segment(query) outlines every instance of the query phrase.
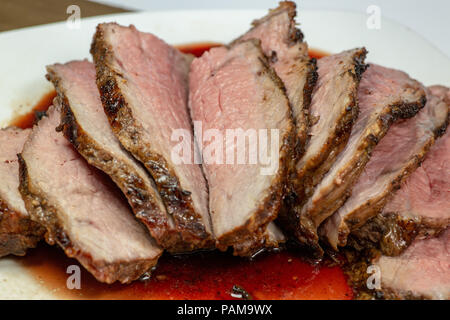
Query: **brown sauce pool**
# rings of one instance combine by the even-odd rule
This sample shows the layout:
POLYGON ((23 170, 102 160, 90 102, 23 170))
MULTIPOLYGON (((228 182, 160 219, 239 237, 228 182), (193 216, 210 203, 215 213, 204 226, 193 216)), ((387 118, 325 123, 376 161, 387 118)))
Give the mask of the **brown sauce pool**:
MULTIPOLYGON (((167 254, 162 256, 150 279, 137 281, 127 285, 117 284, 110 285, 99 283, 81 266, 81 289, 68 290, 66 283, 69 276, 66 272, 69 265, 79 265, 78 261, 68 258, 58 247, 51 247, 41 243, 36 249, 30 250, 25 257, 15 258, 46 288, 62 298, 87 299, 236 299, 233 287, 243 288, 252 299, 353 299, 353 293, 342 270, 337 266, 332 266, 325 263, 311 264, 301 258, 302 254, 293 250, 284 250, 280 252, 262 254, 251 261, 246 259, 234 257, 227 253, 215 252, 206 252, 174 257, 167 254)), ((30 112, 13 120, 10 124, 23 128, 30 128, 35 120, 35 113, 47 110, 56 94, 52 91, 45 95, 30 112)), ((185 45, 177 47, 183 52, 199 56, 212 47, 221 45, 213 42, 185 45)), ((320 58, 328 54, 318 50, 310 49, 310 57, 320 58)))
POLYGON ((10 123, 11 126, 15 126, 24 129, 32 127, 35 122, 36 118, 36 114, 40 112, 44 112, 53 104, 53 100, 56 96, 56 92, 53 90, 43 96, 38 102, 28 113, 21 115, 12 120, 10 123))

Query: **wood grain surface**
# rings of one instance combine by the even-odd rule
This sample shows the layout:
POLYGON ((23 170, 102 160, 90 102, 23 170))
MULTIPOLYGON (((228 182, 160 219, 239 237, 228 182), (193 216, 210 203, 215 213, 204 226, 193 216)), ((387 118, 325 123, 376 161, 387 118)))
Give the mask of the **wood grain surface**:
POLYGON ((71 5, 78 5, 80 8, 81 18, 99 15, 125 12, 129 11, 124 9, 101 4, 84 0, 0 0, 0 31, 4 31, 31 26, 66 20, 69 16, 66 9, 71 5))

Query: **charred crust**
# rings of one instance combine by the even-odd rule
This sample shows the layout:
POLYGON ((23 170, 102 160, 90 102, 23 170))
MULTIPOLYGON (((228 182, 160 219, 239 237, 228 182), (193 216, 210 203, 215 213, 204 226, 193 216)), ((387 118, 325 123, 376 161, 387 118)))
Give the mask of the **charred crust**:
POLYGON ((110 67, 112 59, 112 50, 104 38, 103 25, 99 24, 91 48, 91 53, 94 59, 97 76, 97 85, 99 89, 103 106, 113 131, 124 147, 138 158, 150 172, 154 180, 168 212, 174 219, 178 232, 190 250, 205 248, 209 248, 214 244, 211 236, 206 230, 200 215, 195 212, 190 194, 183 189, 173 170, 163 157, 151 151, 151 146, 140 143, 140 136, 143 129, 134 121, 131 110, 128 106, 125 98, 121 93, 118 83, 122 76, 110 67), (161 183, 166 180, 169 183, 161 183))
POLYGON ((378 260, 381 255, 392 256, 397 256, 403 253, 406 248, 418 237, 426 237, 439 236, 445 227, 431 229, 424 227, 423 223, 417 220, 407 219, 401 217, 394 213, 382 214, 378 215, 372 218, 360 229, 359 234, 352 233, 349 238, 349 245, 344 248, 343 252, 346 257, 346 261, 343 268, 348 277, 348 283, 353 289, 356 299, 428 299, 423 295, 419 295, 409 291, 397 291, 385 286, 378 290, 369 290, 366 285, 368 277, 371 275, 367 273, 367 267, 374 264, 378 260))
POLYGON ((300 158, 303 153, 304 153, 308 138, 308 129, 311 125, 311 120, 309 116, 309 109, 312 99, 312 95, 313 91, 318 79, 318 71, 317 61, 315 58, 311 58, 307 66, 308 70, 307 72, 306 81, 303 91, 303 112, 305 121, 304 128, 301 128, 299 124, 296 125, 300 131, 296 148, 297 157, 300 158))
POLYGON ((33 221, 28 217, 16 211, 12 208, 8 206, 7 202, 0 199, 0 257, 1 257, 11 254, 19 256, 22 256, 26 254, 27 249, 36 247, 37 243, 43 238, 44 229, 37 223, 33 221))
MULTIPOLYGON (((320 154, 309 161, 301 171, 294 174, 292 178, 293 182, 293 191, 296 195, 297 200, 292 208, 283 210, 284 216, 281 221, 284 221, 283 225, 293 234, 300 243, 313 248, 316 256, 321 256, 324 252, 320 248, 316 220, 322 219, 325 210, 333 210, 341 203, 334 203, 332 207, 321 205, 309 212, 303 213, 301 209, 312 195, 315 187, 330 168, 338 155, 345 147, 350 136, 352 127, 358 116, 359 111, 357 93, 360 81, 363 73, 368 67, 364 62, 367 52, 365 48, 359 48, 353 54, 352 59, 352 63, 349 67, 343 74, 349 74, 353 81, 352 87, 349 91, 348 96, 349 103, 343 111, 336 127, 332 135, 324 146, 320 154), (292 215, 292 211, 296 212, 294 224, 291 217, 287 218, 288 215, 292 215)), ((341 202, 345 201, 345 197, 341 202)))
MULTIPOLYGON (((447 127, 449 117, 447 116, 446 121, 434 131, 434 135, 430 137, 421 150, 405 163, 401 171, 390 183, 384 192, 373 199, 362 204, 349 213, 344 221, 347 227, 345 230, 340 231, 339 246, 345 246, 347 243, 347 237, 352 236, 351 244, 355 244, 355 238, 361 238, 364 233, 358 230, 365 230, 365 224, 369 228, 374 223, 368 221, 378 221, 382 218, 374 218, 378 215, 380 215, 385 205, 391 198, 396 190, 398 190, 407 178, 421 165, 430 149, 442 130, 444 131, 447 127)), ((395 116, 391 115, 388 121, 379 120, 378 125, 379 139, 384 136, 390 126, 393 122, 397 121, 402 113, 398 111, 395 116)), ((410 106, 413 105, 412 110, 416 110, 416 114, 423 106, 424 101, 423 98, 419 98, 417 104, 403 104, 404 108, 411 110, 410 106)), ((367 162, 371 151, 375 145, 371 145, 365 153, 367 160, 364 162, 367 162)), ((430 227, 430 224, 425 221, 422 222, 429 227, 423 227, 426 229, 433 230, 440 229, 437 227, 430 227)), ((391 108, 401 109, 401 103, 394 103, 391 108)), ((411 118, 410 110, 406 114, 411 118)), ((387 250, 383 250, 384 254, 388 255, 387 250)), ((405 237, 405 244, 409 244, 405 237)), ((394 232, 391 234, 400 234, 394 232)))
POLYGON ((354 74, 358 82, 361 81, 362 75, 367 69, 369 65, 364 63, 364 61, 368 52, 365 48, 363 48, 355 55, 354 60, 354 74))
MULTIPOLYGON (((448 112, 447 117, 444 123, 440 126, 433 132, 436 138, 436 139, 442 136, 443 136, 447 129, 450 121, 450 112, 448 112)), ((448 105, 450 106, 450 100, 448 105)))
POLYGON ((415 116, 418 112, 421 109, 425 106, 426 102, 426 98, 425 93, 421 96, 420 101, 411 103, 399 103, 398 105, 394 105, 392 108, 392 116, 396 119, 394 120, 401 119, 407 119, 415 116))

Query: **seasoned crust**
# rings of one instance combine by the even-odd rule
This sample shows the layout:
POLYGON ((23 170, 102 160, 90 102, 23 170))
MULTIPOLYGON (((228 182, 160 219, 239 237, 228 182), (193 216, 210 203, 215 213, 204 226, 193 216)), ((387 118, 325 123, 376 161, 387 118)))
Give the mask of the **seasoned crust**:
POLYGON ((201 216, 195 212, 189 191, 182 189, 180 182, 173 169, 162 156, 153 152, 150 146, 142 141, 141 136, 144 129, 136 123, 124 97, 120 91, 118 83, 123 80, 122 75, 118 74, 110 67, 113 56, 112 50, 105 40, 102 25, 98 25, 91 48, 91 53, 94 59, 97 76, 97 85, 99 89, 103 106, 113 131, 123 146, 139 159, 149 171, 155 181, 168 181, 163 184, 157 184, 158 190, 166 206, 167 211, 172 216, 184 242, 188 245, 190 250, 212 247, 214 242, 203 224, 201 216))
POLYGON ((26 163, 20 154, 18 155, 19 163, 19 177, 20 181, 19 190, 25 203, 25 205, 33 220, 39 223, 46 228, 45 239, 51 245, 58 244, 64 251, 68 257, 75 258, 99 280, 106 283, 112 283, 116 281, 123 283, 128 283, 139 278, 145 272, 149 270, 154 266, 154 262, 147 259, 109 263, 94 261, 91 255, 89 255, 71 241, 64 229, 59 222, 57 216, 58 208, 49 204, 44 195, 39 190, 35 190, 29 180, 28 172, 26 163))
POLYGON ((308 68, 306 81, 303 92, 303 116, 305 120, 301 123, 296 122, 296 125, 298 133, 298 141, 296 145, 296 157, 300 157, 304 152, 308 137, 308 131, 310 126, 309 111, 309 107, 311 103, 312 99, 312 93, 317 82, 318 78, 318 72, 317 61, 314 57, 306 64, 307 70, 308 68))
MULTIPOLYGON (((318 218, 315 223, 317 226, 324 218, 328 217, 330 212, 336 212, 352 194, 352 189, 369 160, 372 152, 378 142, 386 133, 391 125, 399 119, 405 119, 416 115, 419 110, 423 108, 426 102, 426 95, 424 90, 420 88, 420 97, 416 102, 406 103, 402 101, 398 101, 386 107, 372 128, 371 133, 365 137, 359 149, 359 156, 355 158, 342 170, 339 173, 342 183, 336 186, 330 192, 323 196, 320 205, 315 207, 315 211, 314 215, 318 218)), ((429 148, 434 142, 430 141, 422 152, 407 165, 400 176, 396 180, 392 181, 389 189, 383 196, 395 190, 406 177, 419 166, 429 148)), ((350 230, 355 229, 363 224, 356 218, 351 218, 346 221, 351 229, 345 230, 340 230, 339 237, 340 241, 344 242, 350 230)), ((371 201, 367 203, 368 210, 380 210, 386 202, 386 197, 382 197, 375 201, 371 201)), ((358 210, 358 215, 361 216, 363 207, 358 210)))
MULTIPOLYGON (((450 116, 448 112, 445 119, 441 119, 440 124, 435 126, 431 136, 420 145, 421 149, 416 151, 413 156, 404 163, 393 180, 384 188, 382 193, 378 193, 352 209, 346 216, 344 228, 340 229, 338 236, 338 246, 345 246, 347 238, 350 233, 355 233, 352 240, 353 245, 355 245, 355 240, 361 239, 364 243, 364 232, 367 231, 373 234, 373 230, 377 229, 376 224, 386 220, 386 224, 393 220, 389 218, 391 215, 397 216, 395 213, 387 212, 387 217, 371 219, 367 226, 363 226, 366 222, 368 217, 372 217, 381 213, 386 205, 409 176, 421 165, 430 149, 434 144, 437 138, 444 134, 447 128, 450 116), (362 227, 361 231, 356 230, 362 227)), ((431 234, 437 232, 441 231, 443 226, 436 225, 433 221, 425 219, 421 219, 421 221, 415 221, 398 217, 398 221, 399 227, 403 228, 406 224, 411 225, 418 225, 413 229, 420 229, 431 234)), ((416 107, 410 106, 399 116, 409 117, 414 113, 414 109, 425 104, 425 96, 422 96, 416 107)), ((400 231, 396 232, 392 231, 392 235, 400 234, 400 231)), ((408 246, 406 238, 403 245, 408 246)), ((377 239, 380 240, 382 236, 378 236, 377 239)), ((399 115, 398 111, 395 116, 399 115)), ((375 238, 372 234, 371 238, 375 238)))
MULTIPOLYGON (((345 239, 351 231, 355 230, 361 227, 364 222, 359 219, 358 216, 374 216, 379 213, 380 213, 395 191, 399 189, 406 178, 420 166, 433 143, 435 139, 430 139, 421 151, 420 153, 416 154, 414 158, 406 164, 400 175, 390 182, 389 187, 385 189, 383 193, 374 198, 371 199, 358 208, 356 212, 350 213, 356 217, 354 218, 350 218, 346 221, 348 225, 348 230, 343 230, 339 235, 341 245, 345 245, 345 239)), ((446 125, 440 127, 436 132, 440 132, 446 125)))
POLYGON ((355 299, 362 300, 415 300, 430 299, 431 297, 408 290, 394 290, 384 285, 379 289, 369 289, 367 285, 367 281, 371 275, 368 271, 368 267, 373 265, 383 256, 398 256, 419 236, 423 236, 425 241, 430 238, 440 236, 445 230, 431 234, 423 233, 424 229, 421 228, 418 223, 411 220, 400 219, 396 214, 389 214, 387 215, 373 217, 371 222, 366 223, 363 228, 367 227, 366 232, 371 232, 371 234, 366 234, 365 240, 359 239, 357 240, 350 235, 349 241, 361 241, 358 243, 344 248, 343 253, 345 257, 342 267, 347 277, 347 281, 349 285, 353 290, 355 299))
POLYGON ((22 202, 20 195, 17 190, 18 180, 18 165, 16 166, 17 157, 16 153, 20 151, 24 143, 28 136, 29 129, 23 130, 16 127, 8 127, 4 128, 0 128, 1 139, 4 146, 0 148, 0 156, 1 166, 6 165, 2 170, 6 176, 2 174, 0 183, 2 186, 0 193, 0 257, 11 254, 19 256, 25 255, 28 248, 34 248, 39 241, 43 239, 44 229, 37 223, 31 220, 26 211, 25 207, 17 202, 22 202), (11 184, 11 178, 15 183, 11 184))
POLYGON ((369 210, 373 216, 360 227, 357 221, 353 221, 354 225, 342 235, 339 237, 348 236, 347 242, 347 246, 359 251, 369 248, 373 248, 379 250, 383 255, 394 256, 401 254, 417 236, 420 238, 424 237, 437 236, 449 226, 450 222, 440 223, 427 218, 416 219, 406 218, 396 213, 392 212, 381 213, 385 205, 392 197, 409 175, 422 164, 428 151, 438 137, 444 134, 449 122, 449 117, 447 117, 447 121, 441 126, 434 131, 435 137, 428 142, 417 156, 406 165, 400 176, 391 183, 387 192, 375 202, 367 203, 363 210, 369 210))
MULTIPOLYGON (((319 245, 319 238, 317 232, 317 227, 310 213, 301 212, 303 207, 312 195, 316 186, 331 167, 339 154, 345 147, 350 136, 352 127, 357 118, 359 111, 358 106, 357 91, 363 72, 369 67, 364 62, 367 52, 365 48, 361 48, 354 53, 352 60, 353 64, 341 76, 349 76, 352 80, 352 87, 348 92, 348 99, 350 102, 337 120, 337 125, 319 152, 305 163, 301 170, 294 168, 290 175, 291 184, 281 211, 279 221, 286 231, 292 235, 299 244, 309 249, 313 255, 319 257, 323 255, 323 251, 319 245)), ((315 83, 317 80, 317 73, 316 73, 311 81, 315 83)), ((314 119, 310 119, 310 125, 314 125, 314 119)))
POLYGON ((148 189, 154 187, 144 180, 145 178, 131 166, 117 158, 111 154, 94 140, 90 136, 78 123, 76 118, 71 109, 68 99, 65 94, 64 88, 60 87, 60 79, 56 73, 50 67, 48 70, 47 79, 53 82, 58 94, 53 103, 61 107, 61 126, 56 130, 61 130, 64 135, 88 162, 90 165, 94 166, 108 174, 125 195, 137 218, 146 225, 151 234, 160 245, 172 252, 183 252, 191 249, 182 239, 180 233, 169 226, 168 218, 165 213, 160 211, 154 199, 154 191, 148 189))
POLYGON ((25 217, 8 206, 6 202, 0 198, 0 257, 1 257, 11 254, 21 256, 25 255, 27 249, 36 247, 37 243, 43 238, 44 230, 39 224, 33 221, 29 217, 25 217))
MULTIPOLYGON (((338 173, 342 178, 343 183, 335 188, 330 193, 326 195, 326 201, 319 207, 327 212, 334 212, 341 207, 344 203, 351 195, 353 185, 357 182, 357 178, 360 174, 369 160, 373 149, 381 138, 385 135, 391 125, 400 117, 404 118, 414 116, 424 105, 424 99, 425 95, 423 95, 419 102, 408 104, 398 102, 386 108, 384 113, 376 122, 371 134, 367 135, 364 139, 360 149, 360 153, 358 157, 353 159, 352 163, 347 166, 344 171, 338 173), (391 114, 386 110, 394 110, 391 114), (342 194, 343 189, 348 190, 342 194)), ((418 165, 413 165, 408 172, 405 171, 403 176, 407 177, 407 173, 415 169, 418 165)), ((348 220, 351 225, 359 226, 357 221, 348 220)), ((392 185, 398 185, 398 182, 393 181, 392 185)), ((373 202, 368 205, 373 208, 374 204, 373 202)), ((425 149, 421 157, 425 155, 426 151, 425 149)), ((427 149, 432 145, 430 144, 427 149)))
MULTIPOLYGON (((301 170, 297 172, 296 193, 299 199, 304 199, 309 197, 312 193, 315 185, 321 180, 323 176, 330 168, 339 153, 345 146, 351 133, 351 129, 359 113, 358 104, 357 91, 363 72, 367 69, 368 65, 364 63, 367 52, 365 48, 361 48, 353 55, 353 65, 346 71, 354 81, 352 87, 347 94, 350 102, 344 111, 337 120, 337 125, 327 141, 323 146, 320 152, 307 163, 301 170)), ((310 120, 314 123, 314 118, 310 120)))

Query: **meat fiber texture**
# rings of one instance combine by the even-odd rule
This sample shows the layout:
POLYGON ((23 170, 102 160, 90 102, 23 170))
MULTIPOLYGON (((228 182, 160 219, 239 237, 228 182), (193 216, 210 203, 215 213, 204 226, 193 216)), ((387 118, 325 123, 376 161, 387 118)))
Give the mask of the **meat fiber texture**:
POLYGON ((270 67, 260 47, 258 40, 241 41, 230 48, 214 48, 192 63, 190 77, 190 110, 193 121, 202 123, 204 135, 196 141, 202 146, 203 167, 209 188, 209 206, 214 231, 217 238, 217 247, 223 250, 230 246, 234 246, 235 254, 246 255, 238 249, 243 243, 266 237, 267 225, 277 217, 286 180, 287 160, 292 153, 294 128, 288 100, 284 92, 281 81, 270 67), (241 147, 235 138, 226 139, 228 130, 232 130, 242 139, 241 147))
POLYGON ((48 117, 42 118, 34 128, 19 157, 20 171, 20 191, 27 209, 33 220, 37 221, 46 228, 46 239, 49 244, 58 244, 69 257, 75 258, 99 281, 109 283, 117 281, 127 283, 137 279, 152 268, 156 263, 162 251, 141 224, 136 221, 121 193, 105 175, 87 163, 73 148, 69 141, 64 138, 63 134, 54 130, 59 126, 61 115, 58 109, 51 107, 48 112, 48 117))
POLYGON ((407 250, 399 256, 394 257, 382 256, 378 258, 372 263, 379 268, 381 278, 381 290, 384 294, 386 298, 401 299, 433 299, 450 300, 450 279, 449 275, 450 265, 450 230, 448 229, 438 237, 426 239, 416 239, 407 250))
POLYGON ((310 110, 310 120, 309 137, 304 155, 296 165, 295 172, 290 178, 294 193, 290 202, 291 206, 290 210, 283 210, 281 217, 281 223, 299 242, 316 251, 320 250, 317 243, 316 227, 312 216, 305 205, 310 199, 316 186, 321 180, 347 142, 350 135, 351 128, 358 114, 357 91, 361 77, 366 67, 364 63, 366 52, 365 48, 360 48, 342 52, 338 54, 322 58, 318 62, 318 80, 313 92, 310 110))
POLYGON ((409 178, 401 184, 401 187, 383 209, 383 213, 395 213, 401 216, 405 219, 411 219, 420 223, 430 228, 444 229, 448 227, 450 222, 450 130, 446 130, 449 120, 450 98, 450 89, 447 88, 445 93, 438 87, 432 87, 428 90, 433 97, 430 103, 440 103, 434 109, 434 117, 430 119, 434 123, 429 130, 434 129, 434 135, 436 139, 436 143, 432 146, 425 160, 419 168, 413 172, 409 178), (442 137, 437 137, 445 131, 442 137))
POLYGON ((431 104, 418 115, 410 120, 393 123, 399 119, 407 119, 416 115, 424 106, 426 99, 425 90, 420 83, 412 79, 404 72, 375 65, 371 65, 363 76, 358 93, 360 114, 352 130, 349 142, 321 183, 315 191, 314 200, 323 204, 315 222, 318 226, 326 218, 332 216, 324 225, 325 233, 336 238, 329 242, 336 248, 337 236, 340 236, 340 246, 345 245, 345 240, 350 228, 358 228, 369 218, 377 213, 376 204, 378 199, 374 196, 377 192, 387 194, 393 189, 386 187, 397 179, 400 174, 405 175, 407 171, 401 170, 407 166, 411 166, 410 172, 414 167, 415 157, 422 155, 423 150, 433 139, 437 124, 439 128, 446 122, 442 115, 447 109, 431 104), (380 150, 389 150, 389 155, 381 164, 377 161, 380 150), (398 133, 400 127, 410 128, 410 135, 398 133), (363 214, 364 208, 372 213, 363 214), (398 136, 397 140, 392 138, 398 136))
POLYGON ((12 254, 21 256, 25 254, 27 249, 35 247, 38 241, 42 240, 44 230, 39 224, 31 220, 24 203, 18 190, 19 184, 19 166, 17 156, 22 150, 23 146, 31 131, 30 129, 8 128, 0 130, 0 224, 0 257, 12 254))
POLYGON ((448 162, 449 154, 448 148, 450 139, 447 132, 443 137, 439 138, 445 131, 448 125, 450 104, 444 95, 436 96, 432 87, 427 92, 428 101, 425 107, 413 118, 399 122, 393 125, 383 140, 379 143, 363 173, 354 187, 355 193, 325 226, 324 230, 332 244, 344 246, 350 232, 356 233, 356 237, 371 238, 380 242, 383 253, 393 255, 399 254, 420 232, 426 235, 437 233, 448 227, 450 219, 449 172, 448 162), (370 231, 365 235, 366 230, 378 230, 379 235, 369 235, 370 231), (381 217, 373 217, 380 213, 381 217), (369 225, 362 228, 365 223, 369 225))
POLYGON ((56 101, 61 107, 63 133, 86 160, 92 165, 108 174, 125 195, 137 218, 146 225, 150 233, 160 245, 172 252, 182 252, 188 249, 176 227, 171 216, 167 214, 166 209, 151 177, 137 160, 132 157, 122 146, 111 130, 107 117, 103 109, 96 83, 96 74, 93 64, 86 61, 74 61, 64 64, 56 64, 47 67, 48 73, 47 78, 52 81, 58 94, 56 101))

